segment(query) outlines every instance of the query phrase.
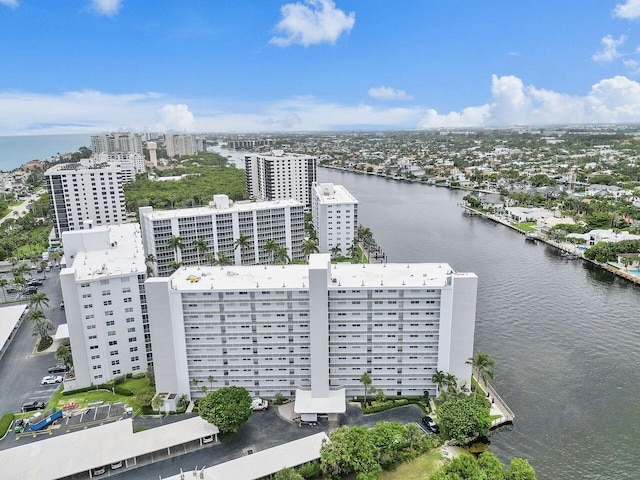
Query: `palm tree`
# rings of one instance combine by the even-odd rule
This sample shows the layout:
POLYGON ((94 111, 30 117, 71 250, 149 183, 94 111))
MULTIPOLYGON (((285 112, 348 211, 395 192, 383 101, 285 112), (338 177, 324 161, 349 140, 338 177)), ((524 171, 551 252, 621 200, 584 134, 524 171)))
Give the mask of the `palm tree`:
POLYGON ((39 337, 40 342, 41 341, 49 336, 49 333, 53 331, 55 327, 51 321, 47 319, 42 311, 38 310, 33 310, 29 315, 30 320, 33 322, 33 335, 39 337))
POLYGON ((367 398, 367 387, 371 385, 372 381, 368 373, 366 372, 364 373, 363 373, 359 379, 359 380, 364 386, 364 403, 366 406, 367 398))
POLYGON ((347 251, 347 255, 348 254, 350 258, 355 259, 358 252, 358 247, 357 242, 354 238, 354 241, 349 247, 347 251))
POLYGON ((30 274, 30 268, 24 263, 20 263, 19 265, 15 266, 12 270, 13 275, 20 275, 24 277, 30 274))
POLYGON ((241 258, 241 264, 242 262, 242 254, 244 253, 245 249, 249 247, 251 244, 251 238, 248 236, 240 234, 240 235, 234 242, 234 252, 238 247, 240 248, 241 258))
POLYGON ((227 256, 225 252, 218 252, 217 255, 217 261, 218 265, 223 266, 230 265, 231 261, 227 256))
POLYGON ((179 261, 178 256, 178 251, 181 251, 184 247, 184 245, 181 237, 179 236, 171 236, 168 241, 168 245, 174 250, 174 256, 176 264, 179 261))
POLYGON ((335 245, 331 250, 331 258, 334 259, 341 255, 342 252, 341 249, 340 245, 335 245))
POLYGON ((57 349, 55 353, 55 358, 63 362, 67 367, 71 367, 73 364, 73 359, 70 347, 66 344, 61 344, 57 349))
POLYGON ((179 269, 182 265, 180 262, 174 261, 170 264, 170 273, 173 273, 179 269))
POLYGON ((210 388, 212 391, 213 386, 214 378, 212 375, 209 375, 207 378, 207 380, 210 384, 210 388))
POLYGON ((46 278, 46 269, 48 266, 48 262, 44 260, 41 260, 39 264, 40 269, 42 269, 43 273, 43 277, 46 278))
POLYGON ((216 262, 215 255, 216 254, 208 252, 204 254, 204 260, 210 265, 215 265, 216 262))
POLYGON ((35 309, 42 310, 42 306, 49 307, 49 299, 45 293, 40 292, 33 294, 29 300, 29 306, 35 309))
POLYGON ((275 253, 274 257, 276 265, 277 264, 285 264, 290 262, 290 258, 287 251, 286 247, 280 246, 279 246, 275 253))
POLYGON ((487 378, 493 379, 494 377, 493 367, 495 366, 495 361, 486 354, 482 353, 481 351, 477 350, 474 355, 465 362, 473 367, 472 368, 480 379, 486 384, 487 382, 487 378))
POLYGON ((207 394, 208 390, 206 386, 204 385, 203 384, 200 388, 200 391, 205 395, 207 394))
POLYGON ((200 266, 201 262, 201 254, 205 252, 208 248, 208 244, 206 240, 203 238, 201 238, 194 241, 194 246, 196 247, 198 254, 198 263, 200 266))
POLYGON ((60 259, 62 255, 61 252, 57 251, 53 251, 55 252, 51 252, 49 257, 52 262, 57 265, 58 264, 58 260, 60 259))
POLYGON ((308 239, 302 242, 302 250, 304 254, 307 261, 310 254, 319 252, 319 249, 317 244, 314 240, 310 239, 308 239))
POLYGON ((190 382, 194 387, 198 387, 197 386, 200 382, 200 380, 196 378, 192 378, 190 382))
POLYGON ((449 393, 454 393, 457 391, 458 385, 458 380, 456 376, 450 373, 447 373, 445 377, 445 381, 447 386, 447 389, 449 393))
POLYGON ((146 256, 145 257, 145 264, 147 267, 147 277, 151 277, 153 274, 153 265, 156 261, 155 255, 154 254, 150 254, 146 256))
POLYGON ((436 369, 436 372, 432 375, 431 380, 437 387, 438 394, 440 392, 442 388, 446 383, 446 376, 445 372, 436 369))
POLYGON ((6 292, 6 287, 8 284, 8 280, 4 278, 0 278, 0 288, 2 289, 5 303, 7 301, 6 292))
POLYGON ((274 255, 277 250, 279 247, 278 243, 273 239, 270 239, 265 242, 264 250, 270 254, 270 263, 274 263, 274 255))

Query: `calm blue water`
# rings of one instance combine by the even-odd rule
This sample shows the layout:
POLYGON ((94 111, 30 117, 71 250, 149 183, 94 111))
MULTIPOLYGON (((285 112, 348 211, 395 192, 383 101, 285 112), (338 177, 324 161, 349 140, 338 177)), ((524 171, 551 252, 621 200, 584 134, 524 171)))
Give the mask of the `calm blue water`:
POLYGON ((40 160, 63 153, 75 152, 82 146, 90 147, 90 135, 86 134, 73 134, 69 135, 47 135, 25 136, 0 136, 0 170, 5 171, 9 171, 14 169, 31 160, 40 160))

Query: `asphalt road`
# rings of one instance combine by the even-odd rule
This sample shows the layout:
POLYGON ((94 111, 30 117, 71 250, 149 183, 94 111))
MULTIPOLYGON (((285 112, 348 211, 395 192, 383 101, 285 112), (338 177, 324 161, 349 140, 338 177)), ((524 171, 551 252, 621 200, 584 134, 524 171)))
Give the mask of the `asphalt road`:
MULTIPOLYGON (((28 321, 24 321, 12 341, 0 362, 0 415, 9 412, 19 412, 23 403, 33 400, 44 401, 48 402, 59 385, 40 385, 43 376, 48 374, 47 369, 54 364, 58 363, 52 352, 38 354, 34 353, 37 340, 32 334, 32 326, 28 321)), ((59 278, 59 268, 46 273, 45 285, 39 288, 39 292, 45 292, 49 298, 49 308, 44 309, 45 315, 57 326, 62 323, 67 323, 64 313, 59 307, 62 300, 59 278)), ((33 274, 40 278, 43 274, 33 274)))

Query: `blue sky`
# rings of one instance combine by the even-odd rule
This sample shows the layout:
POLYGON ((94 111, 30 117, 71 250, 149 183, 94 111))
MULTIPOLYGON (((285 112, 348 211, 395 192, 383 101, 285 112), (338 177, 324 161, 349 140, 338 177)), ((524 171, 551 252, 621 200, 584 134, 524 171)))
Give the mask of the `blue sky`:
POLYGON ((408 129, 457 126, 493 126, 566 123, 624 123, 640 121, 640 0, 539 0, 535 2, 438 0, 299 0, 220 0, 0 0, 0 135, 63 133, 90 133, 103 130, 260 132, 361 129, 408 129))

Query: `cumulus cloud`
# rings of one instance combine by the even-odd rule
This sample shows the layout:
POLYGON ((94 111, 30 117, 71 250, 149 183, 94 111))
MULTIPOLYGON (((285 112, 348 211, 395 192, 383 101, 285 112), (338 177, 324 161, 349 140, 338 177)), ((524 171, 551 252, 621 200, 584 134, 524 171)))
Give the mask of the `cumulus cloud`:
POLYGON ((306 46, 323 43, 334 44, 342 34, 351 31, 355 22, 355 12, 347 13, 337 8, 333 0, 305 0, 304 3, 288 3, 281 7, 282 18, 274 29, 283 35, 271 37, 270 43, 281 47, 285 47, 295 44, 306 46))
POLYGON ((629 19, 635 19, 640 17, 640 0, 626 0, 626 3, 617 4, 614 10, 614 15, 620 18, 629 19))
POLYGON ((185 132, 192 131, 194 127, 194 116, 189 110, 188 106, 184 104, 167 104, 158 110, 158 121, 155 126, 154 130, 165 131, 176 131, 185 132))
POLYGON ((406 94, 406 91, 384 86, 378 87, 373 87, 368 90, 368 93, 370 97, 383 100, 404 100, 412 98, 406 94))
POLYGON ((621 56, 621 54, 617 50, 618 47, 623 45, 626 40, 626 36, 622 35, 617 39, 613 38, 611 35, 607 35, 601 39, 602 50, 595 53, 592 57, 593 60, 600 63, 609 62, 621 56))
POLYGON ((113 16, 117 14, 120 9, 122 4, 122 0, 91 0, 91 5, 93 10, 99 14, 107 16, 113 16))
POLYGON ((419 123, 417 128, 504 126, 528 124, 533 125, 569 123, 573 124, 600 123, 630 123, 640 121, 640 83, 623 76, 617 76, 602 80, 593 85, 585 96, 574 96, 526 85, 517 77, 492 75, 492 102, 479 106, 465 108, 461 111, 441 114, 434 110, 429 110, 419 123))
POLYGON ((18 0, 0 0, 0 4, 3 5, 13 8, 19 7, 18 6, 19 4, 18 0))

